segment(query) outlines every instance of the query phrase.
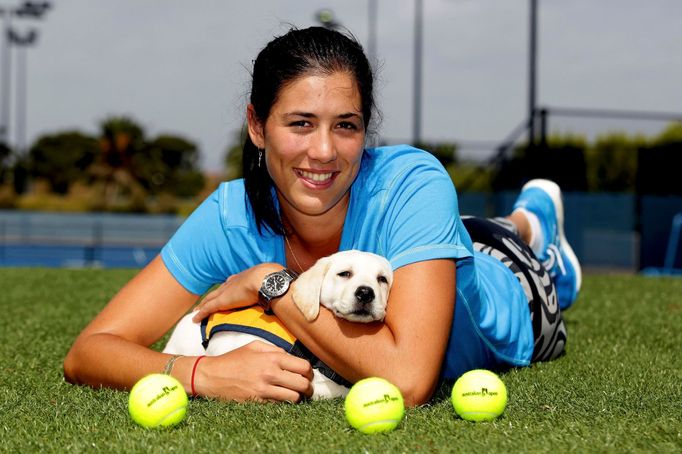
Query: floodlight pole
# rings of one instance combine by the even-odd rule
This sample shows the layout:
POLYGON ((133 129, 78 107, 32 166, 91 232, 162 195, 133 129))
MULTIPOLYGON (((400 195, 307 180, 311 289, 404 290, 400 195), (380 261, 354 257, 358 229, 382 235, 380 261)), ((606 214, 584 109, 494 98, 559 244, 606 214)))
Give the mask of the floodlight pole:
POLYGON ((10 8, 2 8, 0 11, 3 17, 2 36, 0 37, 2 41, 2 84, 0 87, 0 144, 3 143, 7 144, 9 141, 10 94, 11 60, 10 41, 9 34, 11 26, 11 17, 14 11, 10 8))
MULTIPOLYGON (((11 79, 11 45, 17 43, 12 40, 17 37, 11 26, 11 22, 12 16, 36 19, 41 19, 43 16, 52 6, 49 1, 31 1, 25 0, 17 8, 0 8, 0 13, 3 17, 2 43, 3 47, 2 62, 2 84, 0 88, 0 143, 9 144, 10 119, 11 102, 10 104, 11 79)), ((27 44, 31 44, 35 38, 34 36, 27 44)), ((25 97, 18 101, 25 102, 25 97)), ((32 30, 31 35, 37 33, 32 30)), ((21 90, 26 90, 24 86, 21 90)), ((21 63, 26 64, 25 60, 21 63)), ((25 124, 20 126, 24 128, 25 124)))
POLYGON ((375 67, 375 63, 377 51, 377 30, 376 32, 377 24, 377 0, 368 0, 368 56, 372 67, 375 67))
MULTIPOLYGON (((376 71, 378 67, 377 48, 377 26, 378 0, 368 0, 368 28, 367 51, 367 55, 374 77, 376 77, 376 71)), ((366 135, 366 145, 370 147, 374 147, 379 145, 379 138, 378 134, 371 133, 366 135)))
POLYGON ((16 150, 20 153, 26 152, 26 134, 27 112, 27 60, 26 49, 37 42, 38 33, 36 29, 31 29, 25 35, 20 35, 10 29, 10 40, 12 44, 18 47, 16 63, 17 64, 16 75, 16 102, 15 106, 16 122, 16 150))
POLYGON ((413 109, 413 136, 412 141, 415 146, 421 142, 422 90, 422 58, 423 36, 423 0, 415 0, 414 46, 414 66, 413 109))
POLYGON ((530 147, 534 147, 536 142, 535 125, 536 112, 537 70, 537 0, 530 0, 529 7, 530 12, 529 25, 529 68, 528 107, 528 141, 530 147))

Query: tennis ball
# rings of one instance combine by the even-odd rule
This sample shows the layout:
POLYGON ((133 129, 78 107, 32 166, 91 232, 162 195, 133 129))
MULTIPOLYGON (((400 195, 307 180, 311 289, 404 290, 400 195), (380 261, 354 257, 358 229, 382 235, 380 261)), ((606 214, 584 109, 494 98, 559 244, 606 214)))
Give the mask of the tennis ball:
POLYGON ((346 418, 350 425, 361 432, 367 434, 389 432, 396 428, 402 420, 404 415, 404 401, 400 390, 394 385, 384 379, 376 377, 371 377, 359 381, 353 385, 345 399, 344 405, 346 418))
POLYGON ((171 427, 181 422, 185 418, 188 402, 188 397, 180 382, 171 376, 157 373, 148 375, 137 382, 130 391, 128 408, 130 415, 136 423, 146 428, 171 427))
POLYGON ((456 382, 452 390, 451 399, 455 412, 463 419, 471 421, 486 421, 494 419, 502 414, 506 406, 507 400, 507 391, 504 384, 497 375, 490 371, 479 369, 470 371, 462 375, 456 382))

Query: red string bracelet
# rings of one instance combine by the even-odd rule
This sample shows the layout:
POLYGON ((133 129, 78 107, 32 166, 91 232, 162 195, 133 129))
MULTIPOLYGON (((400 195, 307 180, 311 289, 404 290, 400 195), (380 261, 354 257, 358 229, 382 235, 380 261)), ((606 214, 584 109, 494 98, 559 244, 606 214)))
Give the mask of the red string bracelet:
POLYGON ((195 384, 195 375, 198 363, 206 356, 202 355, 197 358, 193 366, 191 377, 191 389, 192 397, 196 397, 195 384))

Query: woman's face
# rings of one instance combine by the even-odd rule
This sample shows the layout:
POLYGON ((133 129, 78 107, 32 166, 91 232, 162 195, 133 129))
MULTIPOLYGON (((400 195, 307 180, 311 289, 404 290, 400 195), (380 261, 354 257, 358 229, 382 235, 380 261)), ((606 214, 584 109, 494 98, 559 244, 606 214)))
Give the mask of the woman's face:
POLYGON ((265 163, 278 191, 282 208, 289 216, 296 212, 308 215, 320 215, 338 206, 345 207, 340 201, 347 201, 348 191, 359 170, 365 139, 364 121, 361 109, 361 96, 354 78, 343 72, 337 72, 330 75, 308 75, 295 80, 281 89, 277 100, 273 105, 264 126, 256 120, 253 107, 249 106, 249 132, 255 145, 265 150, 265 163))

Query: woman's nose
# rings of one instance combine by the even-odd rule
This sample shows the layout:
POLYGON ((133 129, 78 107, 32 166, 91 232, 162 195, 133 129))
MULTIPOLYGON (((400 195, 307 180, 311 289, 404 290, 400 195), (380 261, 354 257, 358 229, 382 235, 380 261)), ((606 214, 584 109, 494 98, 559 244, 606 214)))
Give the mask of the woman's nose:
POLYGON ((308 154, 308 156, 312 159, 322 163, 333 162, 336 158, 336 154, 335 149, 331 135, 328 131, 319 131, 311 144, 308 154))

